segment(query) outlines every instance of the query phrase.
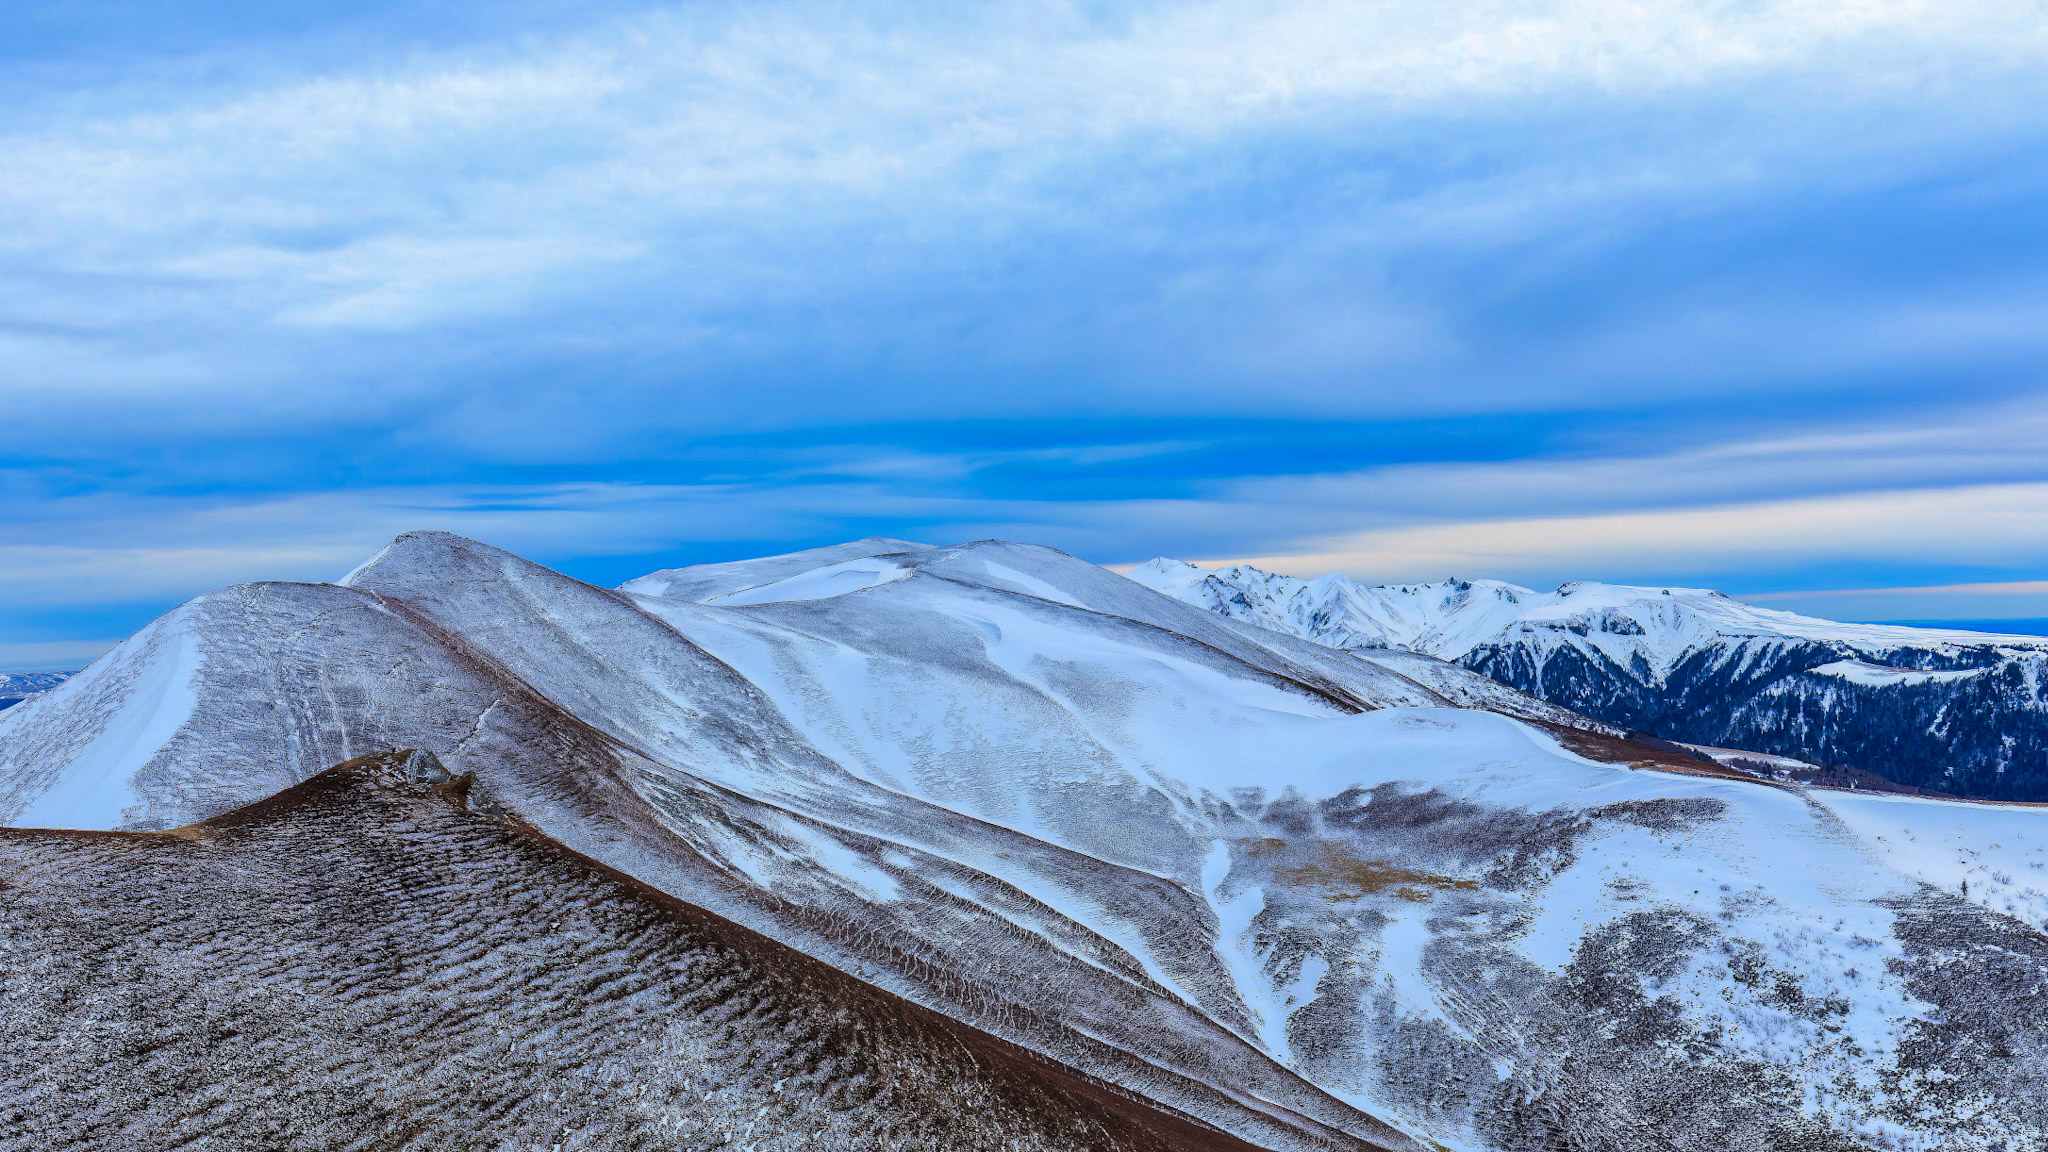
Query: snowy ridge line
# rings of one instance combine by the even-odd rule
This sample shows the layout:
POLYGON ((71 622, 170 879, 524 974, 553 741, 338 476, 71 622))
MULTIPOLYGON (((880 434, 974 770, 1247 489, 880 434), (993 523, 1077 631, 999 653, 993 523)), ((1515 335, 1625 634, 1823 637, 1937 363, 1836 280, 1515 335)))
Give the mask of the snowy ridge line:
POLYGON ((1905 626, 1835 622, 1742 603, 1714 590, 1669 586, 1631 586, 1572 580, 1547 593, 1496 580, 1465 580, 1365 586, 1338 572, 1308 580, 1279 575, 1241 564, 1206 570, 1180 561, 1158 557, 1127 574, 1141 584, 1216 611, 1345 648, 1398 648, 1455 660, 1480 645, 1526 629, 1620 628, 1616 634, 1641 637, 1639 646, 1669 658, 1684 647, 1730 636, 1831 641, 1877 652, 1895 648, 1956 647, 2048 651, 2048 638, 1905 626))
MULTIPOLYGON (((564 711, 565 698, 545 683, 555 666, 507 659, 532 657, 532 637, 575 634, 578 609, 557 599, 568 616, 517 625, 519 606, 535 603, 529 590, 475 618, 484 630, 452 628, 439 599, 445 591, 488 591, 502 584, 475 572, 448 571, 453 580, 425 588, 426 598, 393 593, 425 572, 392 581, 363 572, 358 578, 382 590, 377 596, 336 586, 260 585, 202 602, 213 614, 246 606, 260 609, 256 617, 208 620, 212 627, 255 628, 260 639, 246 659, 218 669, 239 678, 268 659, 287 658, 276 673, 314 688, 307 702, 327 706, 349 699, 376 700, 357 687, 337 696, 330 686, 333 675, 360 676, 374 668, 405 668, 428 677, 429 692, 402 691, 366 713, 333 716, 343 724, 328 737, 341 745, 377 741, 379 726, 417 733, 437 729, 451 734, 436 745, 450 749, 455 733, 475 734, 475 743, 459 745, 460 758, 492 777, 526 819, 580 850, 620 862, 629 871, 706 906, 729 909, 759 928, 807 945, 866 978, 887 978, 968 1018, 997 1015, 992 1022, 1035 1042, 1054 1058, 1078 1059, 1149 1097, 1182 1104, 1232 1127, 1263 1133, 1275 1147, 1325 1147, 1332 1134, 1364 1125, 1366 1131, 1383 1131, 1377 1124, 1294 1079, 1270 1091, 1244 1091, 1275 1072, 1230 1076, 1202 1075, 1198 1065, 1219 1059, 1271 1063, 1250 1052, 1231 1054, 1220 1029, 1194 1048, 1131 1041, 1106 1048, 1085 1038, 1086 1012, 1075 1013, 1092 993, 1083 974, 1069 969, 1061 981, 1070 1020, 1056 1020, 1043 1004, 1011 998, 1009 990, 1030 987, 1009 975, 988 982, 950 962, 952 952, 893 915, 849 935, 841 921, 861 922, 857 893, 814 864, 795 859, 803 878, 794 890, 787 867, 760 887, 735 886, 722 868, 715 879, 701 874, 697 847, 678 855, 675 849, 696 842, 722 862, 743 859, 761 843, 745 792, 693 781, 647 761, 615 736, 616 729, 564 711), (365 624, 387 631, 404 620, 403 641, 362 636, 343 647, 297 619, 272 632, 266 619, 302 611, 331 630, 365 624), (1275 1101, 1288 1114, 1315 1118, 1313 1135, 1285 1117, 1239 1115, 1221 1104, 1235 1098, 1275 1101), (472 671, 489 671, 467 705, 445 714, 438 699, 472 671), (693 821, 695 811, 714 812, 728 804, 733 809, 719 820, 740 838, 693 821), (365 644, 381 654, 416 646, 412 656, 365 661, 347 651, 365 644), (632 779, 649 771, 654 807, 645 806, 632 779), (564 740, 579 749, 565 766, 546 745, 564 740), (496 633, 521 637, 511 649, 478 642, 496 633), (314 661, 311 676, 288 669, 301 660, 314 661), (1164 1058, 1175 1052, 1204 1054, 1202 1060, 1164 1058), (455 658, 455 664, 438 663, 436 652, 455 658), (316 645, 299 652, 291 646, 301 641, 316 645), (1227 1095, 1217 1096, 1219 1083, 1233 1086, 1227 1095), (580 757, 585 767, 563 776, 580 757), (394 613, 389 605, 400 600, 407 610, 394 613), (725 842, 704 844, 707 832, 725 842), (1167 1066, 1183 1069, 1164 1080, 1167 1066), (460 636, 459 645, 436 641, 460 636), (493 720, 492 707, 507 704, 493 720), (479 717, 494 721, 480 730, 479 717), (340 611, 328 604, 340 596, 340 611)), ((589 602, 594 591, 613 613, 625 606, 611 594, 534 568, 511 566, 509 557, 484 553, 467 542, 424 533, 385 553, 384 565, 424 563, 429 570, 442 568, 441 557, 474 553, 503 575, 527 572, 589 602)), ((219 721, 206 729, 227 736, 250 729, 241 718, 218 717, 216 708, 244 709, 259 699, 237 688, 209 701, 219 721)), ((237 759, 245 765, 273 754, 266 740, 232 755, 222 748, 202 750, 193 767, 217 768, 237 759)), ((706 663, 705 653, 661 627, 662 643, 676 648, 686 662, 706 663)), ((953 915, 971 917, 948 930, 974 929, 973 920, 990 921, 993 910, 955 902, 953 915)), ((744 721, 759 705, 742 697, 714 722, 744 721)), ((988 961, 1004 953, 991 943, 964 945, 988 961)), ((233 685, 206 675, 198 681, 203 693, 233 685)), ((1148 1016, 1121 1010, 1123 1026, 1148 1016)), ((16 730, 0 730, 0 751, 16 730)), ((864 801, 847 807, 852 814, 869 811, 864 801)), ((1114 1029, 1089 1028, 1087 1034, 1114 1035, 1114 1029)), ((620 687, 616 668, 605 682, 620 687)), ((654 626, 635 610, 629 617, 654 626)), ((728 744, 699 746, 711 753, 728 744)), ((1356 1146, 1348 1136, 1334 1146, 1356 1146)), ((180 803, 207 802, 198 795, 180 803)))
MULTIPOLYGON (((593 588, 462 541, 421 541, 436 545, 392 561, 406 600, 483 645, 497 660, 513 664, 526 682, 600 730, 657 756, 657 763, 683 763, 712 790, 689 801, 691 808, 710 803, 738 812, 743 801, 786 807, 793 791, 820 790, 810 805, 837 809, 837 825, 872 832, 881 818, 899 842, 908 834, 926 838, 942 827, 951 838, 974 837, 972 829, 946 828, 947 814, 924 804, 912 811, 892 812, 889 796, 860 783, 818 751, 761 692, 761 675, 738 672, 725 653, 699 642, 702 630, 681 629, 690 642, 678 643, 679 619, 647 620, 645 601, 621 619, 615 596, 590 597, 593 588), (553 624, 541 628, 507 626, 531 603, 551 604, 553 624), (681 695, 635 693, 628 686, 667 680, 689 689, 681 695), (701 737, 737 722, 746 726, 740 747, 724 739, 706 743, 701 737), (601 651, 603 682, 571 666, 601 651), (500 584, 479 576, 498 572, 500 584), (636 666, 621 659, 655 661, 636 666)), ((1044 1015, 1043 1005, 1015 1001, 1006 983, 953 985, 962 972, 946 963, 946 948, 899 917, 894 901, 872 906, 894 929, 881 939, 863 933, 851 939, 822 922, 819 929, 858 956, 862 940, 897 939, 883 953, 848 961, 879 966, 878 971, 908 962, 910 986, 925 982, 923 990, 979 1017, 972 1005, 989 997, 1018 1004, 1017 1015, 1028 1021, 1044 1015)), ((729 861, 754 860, 759 881, 780 901, 796 893, 785 886, 793 882, 847 914, 867 900, 857 885, 843 883, 843 866, 823 859, 791 859, 774 847, 779 835, 767 828, 765 842, 752 836, 720 845, 715 855, 729 861)), ((1089 1025, 1083 1007, 1089 982, 1079 970, 1068 969, 1066 994, 1081 997, 1047 1041, 1059 1055, 1062 1034, 1072 1038, 1128 1026, 1122 1021, 1089 1025)), ((1008 931, 1008 914, 990 906, 986 895, 977 903, 946 899, 940 906, 988 925, 975 931, 1008 931)), ((1117 1059, 1148 1061, 1150 1070, 1128 1066, 1124 1074, 1155 1079, 1168 1048, 1127 1040, 1114 1054, 1117 1059)), ((812 620, 822 604, 866 606, 874 591, 857 596, 792 601, 781 607, 812 620)), ((689 811, 650 792, 663 822, 695 821, 698 836, 706 831, 689 811)), ((756 620, 776 607, 760 604, 711 611, 711 619, 756 620)), ((862 867, 895 873, 906 863, 868 857, 862 867)), ((1174 1027, 1216 1029, 1216 1023, 1197 1012, 1174 1027)), ((1326 1114, 1332 1100, 1307 1108, 1297 1099, 1291 1110, 1307 1115, 1326 1114)), ((1305 1087, 1296 1082, 1285 1093, 1259 1092, 1257 1098, 1285 1101, 1305 1087)), ((1059 863, 1073 882, 1086 865, 1059 863)), ((1098 932, 1129 947, 1130 934, 1098 932)), ((991 858, 983 866, 1017 867, 991 858)), ((904 589, 917 581, 899 581, 888 589, 904 589)), ((1213 1091, 1214 1076, 1197 1081, 1213 1091)), ((1339 1129, 1357 1124, 1355 1112, 1339 1129)), ((1261 1059, 1246 1052, 1231 1059, 1261 1059)))
MULTIPOLYGON (((1289 673, 1273 672, 1269 674, 1300 689, 1303 693, 1322 698, 1333 704, 1359 711, 1367 711, 1379 706, 1306 669, 1295 665, 1284 656, 1276 653, 1289 673)), ((1185 636, 1155 623, 1111 612, 1080 608, 1096 615, 1156 631, 1182 641, 1200 644, 1224 657, 1235 658, 1233 654, 1205 640, 1185 636)), ((1411 685, 1429 699, 1448 705, 1449 701, 1420 682, 1389 669, 1390 673, 1411 685)), ((1042 596, 1009 588, 989 589, 1000 594, 1022 596, 1050 603, 1058 603, 1042 596)), ((969 587, 987 588, 947 574, 933 573, 936 577, 969 587)))

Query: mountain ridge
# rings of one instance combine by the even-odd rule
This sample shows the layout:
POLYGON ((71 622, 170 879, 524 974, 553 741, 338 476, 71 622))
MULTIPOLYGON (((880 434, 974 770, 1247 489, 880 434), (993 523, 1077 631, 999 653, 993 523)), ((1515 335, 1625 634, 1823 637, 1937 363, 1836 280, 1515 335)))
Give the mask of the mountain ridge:
POLYGON ((1449 1147, 1464 1152, 1640 1147, 1675 1134, 1720 1147, 1878 1150, 1862 1133, 1899 1130, 1926 1147, 2029 1146, 2029 1053, 2048 1047, 2048 1001, 1983 996, 2048 978, 2048 959, 1951 947, 2048 923, 2042 813, 1804 789, 1739 775, 1641 770, 1649 751, 1571 714, 1429 657, 1388 651, 1358 656, 1203 610, 1052 549, 993 541, 901 551, 902 541, 649 575, 661 581, 604 590, 460 536, 421 532, 400 537, 342 585, 257 584, 209 592, 154 623, 59 689, 0 715, 0 818, 72 813, 74 826, 163 830, 237 808, 368 751, 424 747, 509 814, 571 850, 902 998, 1270 1150, 1449 1147), (1948 1045, 1929 1030, 1948 1019, 1993 1020, 1999 1043, 1948 1045))
POLYGON ((1237 565, 1211 570, 1161 558, 1131 571, 1133 580, 1211 611, 1374 658, 1380 650, 1411 650, 1449 660, 1520 691, 1601 720, 1686 743, 1744 748, 1830 765, 1849 765, 1915 788, 1985 799, 2048 800, 2048 638, 1830 621, 1752 606, 1706 589, 1569 582, 1546 594, 1498 581, 1459 581, 1365 587, 1337 573, 1307 581, 1237 565))

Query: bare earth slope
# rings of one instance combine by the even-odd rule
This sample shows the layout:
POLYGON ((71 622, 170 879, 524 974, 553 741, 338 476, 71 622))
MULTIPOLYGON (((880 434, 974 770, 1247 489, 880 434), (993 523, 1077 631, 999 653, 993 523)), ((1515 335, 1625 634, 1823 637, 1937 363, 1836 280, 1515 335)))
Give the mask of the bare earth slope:
POLYGON ((1173 1152, 1250 1149, 1242 1141, 1129 1099, 569 852, 521 824, 471 810, 464 785, 387 753, 343 764, 252 808, 166 834, 0 831, 0 1148, 467 1149, 472 1148, 1046 1150, 1173 1152))

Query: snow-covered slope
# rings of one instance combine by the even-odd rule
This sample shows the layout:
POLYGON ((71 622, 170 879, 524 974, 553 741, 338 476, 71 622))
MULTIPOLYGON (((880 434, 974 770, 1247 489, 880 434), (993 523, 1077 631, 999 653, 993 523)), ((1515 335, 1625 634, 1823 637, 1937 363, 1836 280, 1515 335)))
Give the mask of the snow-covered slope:
POLYGON ((2048 799, 2048 638, 1827 621, 1753 606, 1705 589, 1568 583, 1549 593, 1483 580, 1364 587, 1337 573, 1305 581, 1240 565, 1210 570, 1160 558, 1131 572, 1134 581, 1216 613, 1378 659, 1387 649, 1421 653, 1456 662, 1515 689, 1597 718, 1689 742, 1750 748, 1816 762, 1850 764, 1910 785, 2002 799, 2048 799))
POLYGON ((1594 762, 1514 714, 1521 698, 1435 660, 1391 651, 1359 657, 1205 611, 1052 550, 994 541, 929 549, 892 541, 651 576, 605 591, 456 536, 403 536, 341 586, 269 584, 233 588, 189 602, 58 690, 0 715, 0 813, 11 822, 162 828, 223 812, 365 750, 427 747, 548 838, 879 986, 1268 1148, 2039 1147, 2048 1001, 2008 991, 2048 984, 2048 812, 1932 805, 1863 808, 1861 799, 1594 762))
MULTIPOLYGON (((870 537, 857 541, 752 560, 695 565, 687 568, 663 570, 628 583, 630 589, 642 594, 692 601, 727 600, 747 590, 790 578, 843 567, 873 558, 922 551, 930 546, 882 537, 870 537)), ((886 570, 885 565, 870 565, 873 570, 886 570)))

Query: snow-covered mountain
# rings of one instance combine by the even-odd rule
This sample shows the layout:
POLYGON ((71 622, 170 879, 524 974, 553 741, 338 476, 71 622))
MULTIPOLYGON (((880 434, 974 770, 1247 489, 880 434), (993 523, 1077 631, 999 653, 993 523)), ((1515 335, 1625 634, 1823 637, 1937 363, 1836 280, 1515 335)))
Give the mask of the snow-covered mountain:
POLYGON ((54 687, 69 677, 70 673, 56 672, 52 673, 0 673, 0 711, 30 697, 54 687))
MULTIPOLYGON (((1050 549, 988 541, 946 548, 879 540, 752 562, 675 570, 601 590, 459 536, 404 535, 339 585, 249 584, 199 597, 162 618, 59 688, 0 715, 0 818, 17 827, 169 828, 239 809, 363 752, 422 747, 537 835, 888 992, 1265 1149, 2043 1148, 2048 1048, 2048 811, 1778 787, 1695 761, 1691 771, 1654 771, 1657 754, 1428 656, 1390 651, 1356 656, 1197 608, 1050 549)), ((417 844, 425 818, 401 817, 388 833, 417 844)))
POLYGON ((1211 570, 1160 558, 1130 573, 1141 584, 1209 610, 1380 660, 1383 649, 1419 652, 1460 664, 1514 688, 1590 716, 1676 740, 1749 749, 1821 763, 1851 765, 1915 787, 1997 799, 2048 800, 2048 638, 1828 621, 1752 606, 1704 589, 1571 583, 1544 593, 1497 581, 1460 581, 1366 587, 1336 573, 1305 581, 1239 565, 1211 570))

